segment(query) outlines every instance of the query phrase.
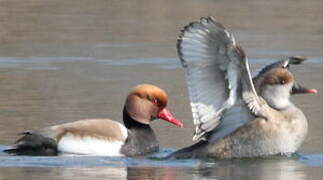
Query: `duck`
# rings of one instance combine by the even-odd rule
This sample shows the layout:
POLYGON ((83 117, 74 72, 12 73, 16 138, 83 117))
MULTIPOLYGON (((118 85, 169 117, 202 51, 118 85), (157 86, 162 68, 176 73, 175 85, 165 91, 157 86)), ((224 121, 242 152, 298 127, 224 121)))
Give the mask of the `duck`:
POLYGON ((289 155, 297 151, 307 135, 308 127, 308 122, 302 110, 292 103, 290 99, 291 95, 300 94, 316 94, 317 90, 304 87, 297 82, 290 70, 290 65, 300 64, 307 59, 300 56, 291 56, 263 67, 256 75, 252 78, 246 53, 238 43, 231 32, 213 17, 209 16, 193 22, 184 27, 178 38, 177 45, 178 54, 185 71, 186 79, 195 129, 193 139, 195 143, 171 154, 166 158, 206 158, 223 159, 257 157, 262 157, 274 155, 289 155))
POLYGON ((168 97, 165 91, 155 85, 147 84, 140 84, 133 88, 127 96, 123 110, 123 119, 124 125, 118 122, 108 119, 87 119, 56 125, 34 130, 27 131, 20 133, 21 137, 11 146, 4 150, 6 152, 10 154, 21 155, 53 156, 60 154, 94 155, 103 156, 136 156, 145 155, 159 150, 159 143, 153 130, 150 126, 150 122, 156 119, 161 119, 173 124, 182 128, 183 124, 173 116, 171 112, 166 109, 168 101, 168 97))

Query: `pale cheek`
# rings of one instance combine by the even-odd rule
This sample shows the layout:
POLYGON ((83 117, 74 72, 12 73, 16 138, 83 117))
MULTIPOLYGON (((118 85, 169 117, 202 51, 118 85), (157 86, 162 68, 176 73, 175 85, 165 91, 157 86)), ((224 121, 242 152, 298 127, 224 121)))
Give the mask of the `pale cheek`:
POLYGON ((290 84, 283 86, 267 86, 265 90, 264 90, 261 95, 271 107, 277 108, 279 109, 284 108, 284 107, 289 105, 290 103, 289 99, 290 95, 290 84))

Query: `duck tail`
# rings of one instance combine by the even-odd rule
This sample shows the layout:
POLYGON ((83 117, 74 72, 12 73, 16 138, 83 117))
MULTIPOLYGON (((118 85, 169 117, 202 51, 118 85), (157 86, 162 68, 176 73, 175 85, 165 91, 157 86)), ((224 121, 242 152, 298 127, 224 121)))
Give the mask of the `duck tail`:
POLYGON ((54 139, 46 137, 38 133, 32 131, 28 131, 26 132, 20 133, 21 137, 16 141, 14 145, 11 146, 4 150, 4 152, 11 154, 20 155, 32 155, 51 156, 56 155, 58 154, 57 145, 56 141, 54 139))

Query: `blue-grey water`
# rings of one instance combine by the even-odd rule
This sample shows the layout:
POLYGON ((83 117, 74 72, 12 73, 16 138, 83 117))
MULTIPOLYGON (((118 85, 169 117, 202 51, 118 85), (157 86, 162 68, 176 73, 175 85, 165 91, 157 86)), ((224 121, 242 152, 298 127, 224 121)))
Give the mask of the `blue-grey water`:
MULTIPOLYGON (((219 1, 207 0, 159 0, 155 1, 143 0, 130 1, 100 0, 95 1, 87 0, 54 1, 50 0, 1 0, 0 8, 0 151, 17 138, 17 132, 87 118, 109 118, 121 121, 123 103, 130 88, 139 83, 153 83, 166 90, 170 98, 169 107, 176 117, 184 122, 185 128, 181 129, 163 122, 156 121, 151 124, 158 135, 162 150, 151 156, 163 156, 192 143, 191 138, 194 130, 184 76, 176 52, 176 39, 180 31, 186 24, 203 16, 212 15, 232 31, 245 50, 255 71, 264 64, 293 55, 305 56, 309 59, 304 65, 291 67, 298 82, 306 86, 322 90, 323 46, 323 2, 319 0, 306 1, 298 0, 273 1, 259 0, 238 1, 234 0, 219 1)), ((291 157, 272 157, 228 160, 222 161, 191 159, 185 160, 158 160, 147 157, 125 158, 118 157, 70 156, 47 157, 11 156, 0 152, 0 179, 159 179, 163 180, 182 179, 202 180, 211 179, 321 179, 323 163, 323 124, 321 120, 323 116, 323 92, 315 95, 301 95, 293 97, 293 101, 304 111, 309 121, 309 131, 308 136, 297 154, 291 157)))

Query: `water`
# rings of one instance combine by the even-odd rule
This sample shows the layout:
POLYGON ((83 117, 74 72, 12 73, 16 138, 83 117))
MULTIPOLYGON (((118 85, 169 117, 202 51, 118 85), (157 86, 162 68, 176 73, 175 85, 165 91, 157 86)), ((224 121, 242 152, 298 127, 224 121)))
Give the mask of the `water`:
MULTIPOLYGON (((323 155, 317 155, 299 154, 288 157, 283 157, 279 156, 263 158, 239 159, 217 161, 193 159, 177 160, 162 160, 150 159, 153 157, 162 157, 174 151, 173 149, 163 149, 158 153, 153 154, 148 157, 139 157, 135 158, 119 157, 81 156, 74 155, 53 157, 15 156, 0 155, 0 160, 1 172, 5 173, 8 179, 18 179, 22 178, 39 179, 46 177, 46 179, 69 179, 75 177, 79 179, 173 179, 190 179, 194 180, 201 179, 307 179, 311 177, 319 175, 323 164, 323 155)), ((4 145, 1 149, 5 148, 4 145)))
MULTIPOLYGON (((169 107, 176 117, 185 123, 185 128, 181 129, 160 121, 153 122, 152 126, 158 135, 162 149, 157 155, 168 153, 192 143, 191 139, 193 127, 183 70, 178 62, 175 45, 177 36, 184 25, 203 16, 212 15, 235 33, 237 40, 242 44, 255 68, 278 59, 292 55, 301 55, 310 58, 304 65, 291 67, 298 82, 312 88, 322 90, 323 30, 323 2, 318 0, 308 1, 295 0, 277 1, 253 0, 241 1, 182 0, 150 1, 146 0, 130 1, 99 0, 63 1, 37 0, 1 0, 0 5, 0 134, 0 150, 17 138, 16 133, 25 130, 88 118, 110 118, 121 122, 123 103, 130 88, 139 83, 153 83, 165 89, 170 97, 169 107)), ((293 97, 293 101, 305 112, 309 121, 309 133, 297 156, 230 160, 226 161, 194 160, 175 161, 165 160, 153 160, 146 157, 130 158, 91 157, 85 156, 33 157, 16 157, 0 153, 0 179, 87 179, 247 179, 320 179, 323 162, 322 121, 322 93, 315 95, 301 95, 293 97)))

